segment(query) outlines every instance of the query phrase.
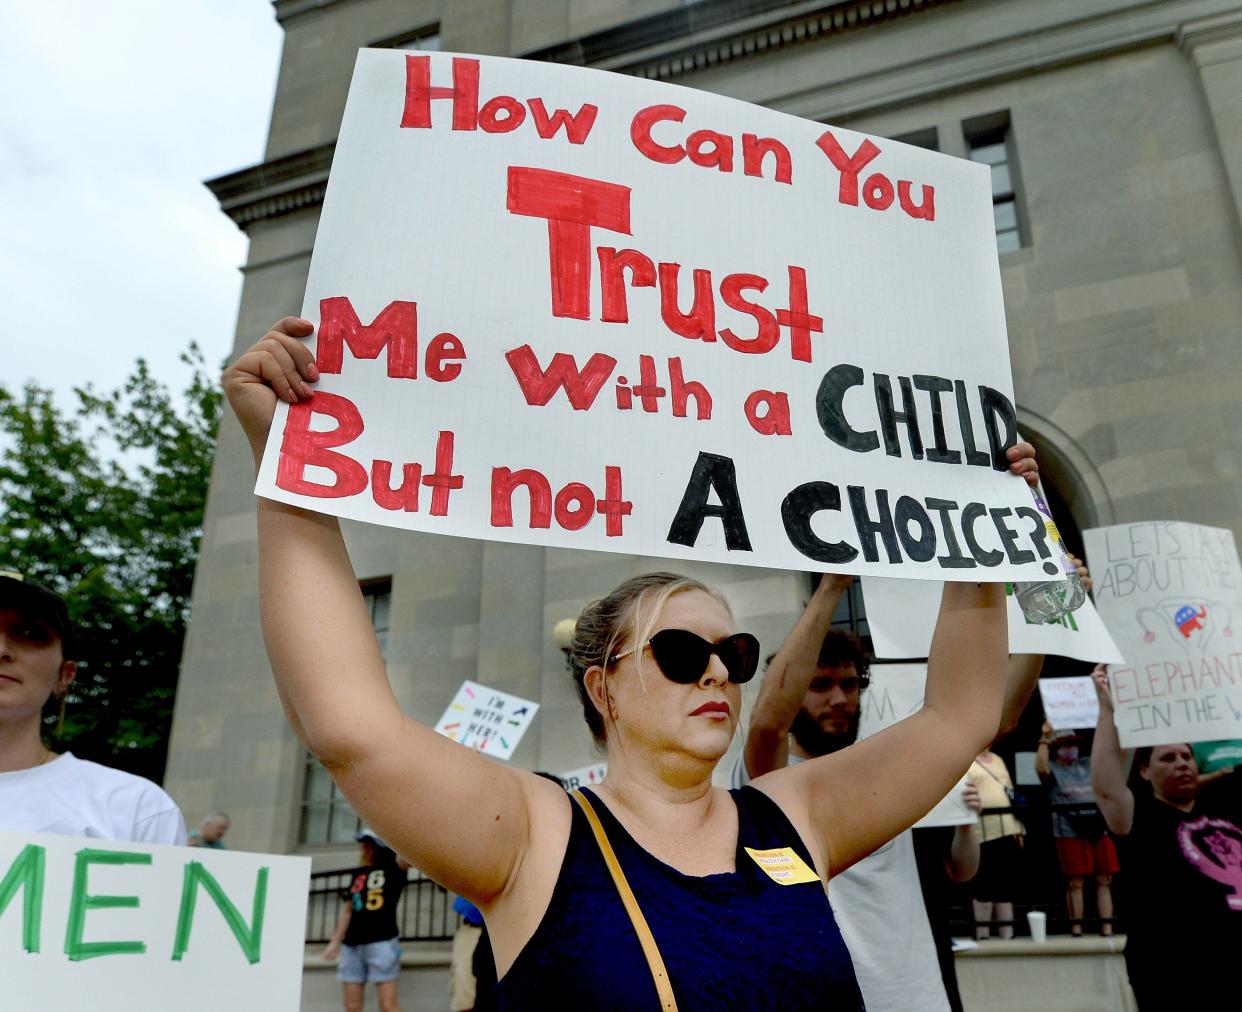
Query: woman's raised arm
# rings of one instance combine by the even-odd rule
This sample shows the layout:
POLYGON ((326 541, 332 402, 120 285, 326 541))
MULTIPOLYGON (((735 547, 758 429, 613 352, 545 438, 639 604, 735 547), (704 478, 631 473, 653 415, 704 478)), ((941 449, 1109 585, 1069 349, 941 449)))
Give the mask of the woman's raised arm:
POLYGON ((1114 706, 1108 679, 1108 664, 1098 664, 1091 673, 1099 705, 1099 710, 1090 763, 1092 783, 1100 810, 1110 831, 1119 836, 1128 835, 1133 825, 1135 798, 1127 783, 1125 762, 1114 717, 1114 706))
MULTIPOLYGON (((266 646, 282 702, 297 736, 324 765, 358 814, 401 854, 442 884, 485 908, 506 891, 529 841, 532 808, 565 809, 563 794, 547 781, 497 764, 404 717, 391 690, 380 650, 336 519, 260 498, 258 512, 261 619, 266 646)), ((301 340, 313 331, 308 322, 286 317, 223 374, 225 390, 259 462, 278 397, 294 404, 314 396, 308 384, 319 378, 311 354, 301 340)))
POLYGON ((776 800, 784 803, 786 791, 792 792, 833 876, 915 823, 954 787, 975 757, 994 737, 1003 699, 1008 651, 1005 600, 1001 584, 947 583, 929 659, 925 704, 916 714, 845 749, 769 775, 774 780, 784 777, 787 783, 776 800))
MULTIPOLYGON (((1009 656, 1005 597, 1002 584, 946 583, 930 653, 924 705, 918 713, 843 750, 776 771, 755 783, 781 804, 799 829, 809 831, 831 875, 837 874, 907 828, 933 808, 961 778, 977 754, 995 738, 1005 695, 1009 656)), ((1033 485, 1039 479, 1032 446, 1022 442, 1009 451, 1010 471, 1033 485)))

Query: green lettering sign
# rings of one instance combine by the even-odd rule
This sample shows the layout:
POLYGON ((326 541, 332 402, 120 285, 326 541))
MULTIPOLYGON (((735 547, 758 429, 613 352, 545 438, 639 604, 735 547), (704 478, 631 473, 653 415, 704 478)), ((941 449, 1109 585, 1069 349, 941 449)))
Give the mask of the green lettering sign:
POLYGON ((24 887, 23 902, 23 924, 22 945, 27 953, 38 953, 40 949, 41 912, 46 860, 45 849, 34 844, 27 844, 19 854, 0 883, 0 914, 1 916, 19 888, 24 887))
POLYGON ((201 863, 192 861, 185 866, 181 901, 172 956, 173 961, 180 961, 187 950, 195 911, 198 888, 200 884, 214 902, 250 964, 259 962, 261 955, 261 943, 269 869, 261 866, 257 874, 250 925, 246 924, 237 908, 225 894, 218 882, 201 863))
POLYGON ((74 880, 65 940, 65 954, 74 962, 102 956, 124 954, 140 954, 146 952, 146 944, 140 941, 110 941, 86 943, 83 939, 85 916, 88 909, 137 908, 140 904, 137 896, 92 896, 87 894, 87 881, 90 864, 120 865, 129 864, 151 865, 151 854, 108 850, 84 849, 76 853, 74 880))

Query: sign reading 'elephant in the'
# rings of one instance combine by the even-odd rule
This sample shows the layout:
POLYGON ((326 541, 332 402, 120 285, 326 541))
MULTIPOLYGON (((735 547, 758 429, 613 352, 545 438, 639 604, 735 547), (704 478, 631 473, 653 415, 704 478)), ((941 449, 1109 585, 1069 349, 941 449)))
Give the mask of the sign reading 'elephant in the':
POLYGON ((1096 606, 1127 660, 1109 671, 1121 744, 1135 746, 1228 739, 1242 736, 1242 590, 1242 573, 1232 531, 1179 522, 1143 522, 1085 531, 1087 557, 1095 582, 1096 606))
POLYGON ((257 485, 263 496, 354 519, 451 535, 684 559, 944 580, 1059 580, 1058 550, 1024 483, 1007 472, 1006 451, 1017 437, 988 167, 674 85, 548 63, 448 54, 364 50, 359 54, 310 266, 303 315, 316 325, 317 386, 313 399, 279 407, 257 485))

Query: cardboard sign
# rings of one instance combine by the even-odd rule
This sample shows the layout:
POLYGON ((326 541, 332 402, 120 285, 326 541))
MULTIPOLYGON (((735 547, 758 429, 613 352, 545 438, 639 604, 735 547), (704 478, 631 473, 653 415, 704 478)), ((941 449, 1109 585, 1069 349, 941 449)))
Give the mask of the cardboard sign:
POLYGON ((435 727, 436 731, 457 742, 498 759, 509 760, 540 707, 537 703, 467 680, 463 684, 435 727))
POLYGON ((943 579, 1060 579, 1050 538, 1023 482, 1005 471, 1004 450, 1017 435, 987 166, 663 83, 544 62, 364 49, 358 58, 320 221, 302 313, 318 327, 314 342, 320 378, 312 399, 279 406, 256 487, 263 496, 358 520, 451 535, 694 560, 943 579))
MULTIPOLYGON (((942 588, 932 583, 867 577, 862 583, 866 612, 876 656, 886 658, 915 658, 928 656, 940 605, 942 588)), ((1121 652, 1089 599, 1077 610, 1058 622, 1041 625, 1029 623, 1012 593, 1012 585, 1007 585, 1007 603, 1010 653, 1018 654, 1059 655, 1096 663, 1116 663, 1123 660, 1121 652)))
POLYGON ((558 775, 566 791, 572 791, 582 786, 595 786, 603 782, 607 772, 607 763, 597 763, 591 765, 578 768, 558 775))
MULTIPOLYGON (((922 707, 925 693, 927 669, 925 664, 872 664, 870 671, 870 682, 862 697, 858 736, 861 740, 915 713, 922 707)), ((916 828, 970 824, 978 821, 978 816, 962 801, 962 793, 969 781, 964 775, 956 787, 916 824, 916 828)))
POLYGON ((1038 685, 1046 717, 1051 723, 1054 730, 1088 730, 1095 728, 1098 717, 1098 700, 1093 681, 1089 676, 1039 679, 1038 685))
POLYGON ((103 1012, 199 1007, 198 998, 214 1007, 295 1012, 300 1008, 305 922, 311 861, 303 858, 0 831, 0 978, 4 987, 4 1009, 45 1012, 81 1009, 103 1012))
POLYGON ((1236 624, 1242 614, 1242 573, 1232 531, 1186 523, 1154 521, 1084 531, 1088 559, 1095 581, 1094 596, 1101 615, 1124 652, 1128 663, 1109 669, 1116 723, 1123 747, 1242 738, 1242 630, 1236 624))

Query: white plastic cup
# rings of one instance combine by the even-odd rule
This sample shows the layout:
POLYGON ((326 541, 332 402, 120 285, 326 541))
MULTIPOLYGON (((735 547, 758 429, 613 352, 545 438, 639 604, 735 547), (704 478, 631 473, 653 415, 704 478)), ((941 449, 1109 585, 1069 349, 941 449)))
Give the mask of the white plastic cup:
POLYGON ((1047 917, 1045 913, 1040 911, 1029 911, 1027 914, 1028 924, 1032 941, 1038 943, 1044 943, 1046 940, 1046 935, 1047 917))

